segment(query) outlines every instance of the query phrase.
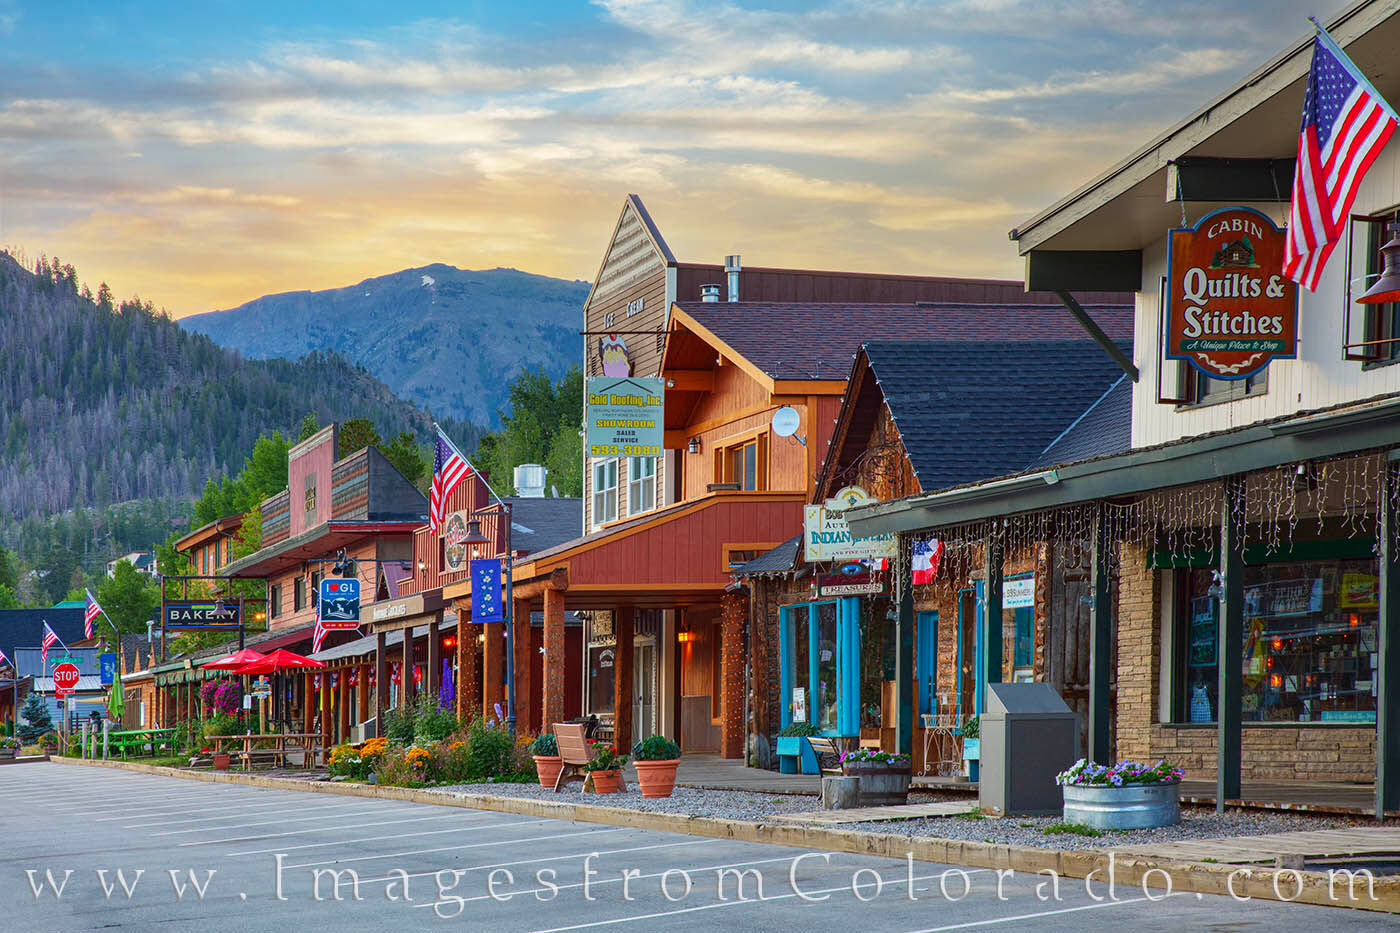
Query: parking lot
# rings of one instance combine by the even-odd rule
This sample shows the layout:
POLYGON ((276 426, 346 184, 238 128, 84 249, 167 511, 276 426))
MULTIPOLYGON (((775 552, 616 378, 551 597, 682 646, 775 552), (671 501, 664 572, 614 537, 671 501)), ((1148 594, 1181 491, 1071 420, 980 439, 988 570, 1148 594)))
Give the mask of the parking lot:
POLYGON ((64 930, 133 927, 306 930, 436 924, 505 931, 616 929, 842 930, 878 923, 882 930, 955 930, 990 926, 1039 930, 1101 929, 1130 922, 1138 929, 1205 929, 1260 924, 1282 929, 1393 929, 1393 917, 1352 911, 1156 891, 1099 885, 1088 892, 1082 879, 1058 879, 1041 876, 840 854, 448 807, 204 782, 106 769, 44 763, 0 767, 4 876, 0 897, 7 930, 64 930))

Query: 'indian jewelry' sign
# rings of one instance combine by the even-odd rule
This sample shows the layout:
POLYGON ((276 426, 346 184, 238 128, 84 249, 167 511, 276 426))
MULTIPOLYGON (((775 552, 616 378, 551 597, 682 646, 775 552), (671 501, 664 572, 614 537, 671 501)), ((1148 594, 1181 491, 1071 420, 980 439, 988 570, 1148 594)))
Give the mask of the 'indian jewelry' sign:
POLYGON ((664 382, 661 378, 624 376, 620 378, 596 377, 587 379, 586 440, 589 457, 653 457, 662 455, 664 439, 664 382))
POLYGON ((834 560, 847 561, 892 558, 897 554, 897 542, 893 534, 885 534, 853 538, 844 516, 845 509, 877 502, 860 486, 849 486, 842 489, 821 505, 808 505, 804 507, 804 553, 806 562, 834 560))
POLYGON ((1229 207, 1208 214, 1191 227, 1169 231, 1168 306, 1165 323, 1165 357, 1185 360, 1206 376, 1219 379, 1241 379, 1261 371, 1275 358, 1296 358, 1298 286, 1281 272, 1286 234, 1266 215, 1251 208, 1229 207))

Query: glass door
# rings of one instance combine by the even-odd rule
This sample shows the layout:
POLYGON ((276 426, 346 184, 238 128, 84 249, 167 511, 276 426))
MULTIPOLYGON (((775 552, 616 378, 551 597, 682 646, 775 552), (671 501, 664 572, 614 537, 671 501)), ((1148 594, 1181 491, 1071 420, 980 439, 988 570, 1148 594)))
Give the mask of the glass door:
POLYGON ((656 671, 656 648, 653 643, 634 645, 633 686, 633 726, 636 740, 641 740, 654 734, 654 698, 656 671))

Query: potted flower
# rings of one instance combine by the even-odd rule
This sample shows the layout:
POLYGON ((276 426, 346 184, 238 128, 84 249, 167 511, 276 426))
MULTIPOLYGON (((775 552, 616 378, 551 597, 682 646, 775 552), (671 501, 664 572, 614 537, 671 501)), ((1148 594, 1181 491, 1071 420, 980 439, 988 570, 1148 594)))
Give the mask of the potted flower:
POLYGON ((1096 829, 1135 829, 1174 825, 1180 821, 1179 785, 1184 772, 1162 759, 1150 767, 1137 762, 1125 760, 1111 766, 1094 763, 1081 758, 1071 768, 1057 775, 1057 783, 1063 787, 1065 821, 1085 824, 1096 829))
POLYGON ((20 746, 20 740, 10 737, 0 738, 0 759, 12 759, 17 757, 20 746))
POLYGON ((980 757, 980 725, 978 715, 972 715, 965 720, 959 730, 963 738, 962 747, 963 760, 967 765, 967 772, 970 779, 974 781, 979 779, 980 757))
POLYGON ((556 738, 552 732, 543 732, 531 744, 530 748, 537 770, 539 783, 542 787, 553 788, 563 765, 562 758, 558 753, 556 738))
POLYGON ((661 735, 652 735, 636 744, 631 751, 642 796, 649 798, 660 798, 669 797, 673 790, 681 752, 677 744, 661 735))
POLYGON ((777 751, 780 773, 792 773, 815 774, 820 772, 816 754, 812 751, 808 738, 819 734, 817 729, 810 722, 791 722, 777 733, 777 751))
POLYGON ((886 752, 876 749, 863 748, 842 753, 840 758, 843 775, 859 777, 859 797, 861 806, 901 805, 906 803, 912 775, 912 760, 910 755, 886 752))
POLYGON ((600 794, 618 793, 621 789, 621 768, 627 763, 627 757, 618 755, 612 746, 600 743, 595 746, 593 758, 582 767, 589 775, 589 781, 585 781, 585 788, 591 783, 594 792, 600 794))

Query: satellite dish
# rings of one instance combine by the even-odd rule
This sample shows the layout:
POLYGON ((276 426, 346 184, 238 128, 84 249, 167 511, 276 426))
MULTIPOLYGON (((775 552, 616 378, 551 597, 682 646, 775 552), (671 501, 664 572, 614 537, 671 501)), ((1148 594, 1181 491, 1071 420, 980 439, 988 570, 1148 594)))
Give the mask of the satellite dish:
POLYGON ((777 436, 786 437, 793 436, 800 426, 801 418, 798 412, 792 406, 785 406, 775 411, 772 417, 771 424, 772 429, 777 436))

